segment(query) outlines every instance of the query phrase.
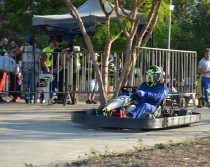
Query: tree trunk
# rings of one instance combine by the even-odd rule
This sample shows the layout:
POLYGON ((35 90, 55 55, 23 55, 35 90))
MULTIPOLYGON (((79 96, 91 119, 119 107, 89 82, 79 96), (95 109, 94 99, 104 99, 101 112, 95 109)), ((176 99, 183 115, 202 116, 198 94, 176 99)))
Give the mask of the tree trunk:
POLYGON ((108 94, 108 84, 109 86, 108 77, 108 62, 110 55, 111 48, 112 42, 109 40, 107 40, 105 48, 104 53, 102 64, 102 75, 103 81, 105 92, 105 94, 108 94))
POLYGON ((131 59, 131 55, 130 57, 131 53, 132 43, 133 39, 129 39, 127 42, 126 53, 126 57, 123 68, 120 78, 117 84, 117 88, 116 86, 115 91, 113 97, 114 98, 118 96, 123 85, 123 81, 126 74, 126 71, 129 70, 131 59))
POLYGON ((77 9, 75 7, 72 3, 71 0, 62 0, 66 5, 70 13, 79 26, 84 37, 86 43, 93 62, 94 67, 96 71, 96 75, 99 86, 99 90, 100 96, 101 104, 105 104, 106 102, 106 96, 104 88, 101 74, 95 54, 91 41, 88 34, 87 33, 85 27, 81 18, 78 13, 77 9))
MULTIPOLYGON (((150 14, 148 20, 148 24, 144 26, 143 31, 142 29, 141 33, 136 35, 137 37, 135 44, 135 46, 140 46, 144 47, 149 39, 149 38, 152 34, 154 28, 157 22, 159 12, 162 2, 162 0, 158 0, 160 1, 153 1, 153 3, 150 14), (143 37, 145 35, 147 28, 148 30, 149 25, 151 25, 151 27, 149 31, 144 39, 144 40, 142 43, 143 37)), ((137 58, 141 52, 143 50, 134 48, 133 61, 133 65, 135 68, 137 58)), ((130 80, 129 79, 130 83, 128 84, 132 85, 133 80, 133 76, 129 76, 130 80)), ((134 75, 134 73, 130 73, 130 75, 134 75)))

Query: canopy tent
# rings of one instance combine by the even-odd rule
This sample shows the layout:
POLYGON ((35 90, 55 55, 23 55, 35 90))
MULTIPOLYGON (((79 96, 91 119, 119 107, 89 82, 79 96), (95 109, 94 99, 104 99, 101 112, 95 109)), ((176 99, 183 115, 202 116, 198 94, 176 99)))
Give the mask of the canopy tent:
MULTIPOLYGON (((39 26, 49 33, 62 33, 74 35, 80 35, 81 33, 80 29, 76 22, 74 20, 70 13, 65 13, 67 14, 57 15, 47 15, 41 16, 37 15, 32 18, 32 25, 35 26, 39 26)), ((84 23, 87 32, 91 34, 92 28, 90 27, 96 23, 96 22, 105 23, 105 15, 100 5, 99 0, 89 0, 77 9, 80 16, 84 23)), ((107 12, 111 11, 113 8, 115 6, 109 3, 105 0, 103 0, 104 5, 107 12)), ((146 23, 146 19, 143 13, 138 13, 137 18, 138 16, 141 20, 141 25, 146 23)), ((111 22, 117 22, 117 17, 115 11, 111 17, 111 22)), ((132 11, 126 10, 127 13, 130 13, 132 11)), ((122 11, 120 13, 123 15, 122 11)))

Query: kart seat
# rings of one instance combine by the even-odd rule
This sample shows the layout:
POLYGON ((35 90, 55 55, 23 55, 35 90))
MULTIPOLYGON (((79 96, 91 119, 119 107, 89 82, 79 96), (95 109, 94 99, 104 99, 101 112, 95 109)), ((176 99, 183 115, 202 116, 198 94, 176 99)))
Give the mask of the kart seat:
POLYGON ((155 116, 155 118, 163 117, 164 112, 163 112, 165 109, 166 103, 166 99, 167 98, 163 99, 156 111, 155 111, 153 115, 155 116))

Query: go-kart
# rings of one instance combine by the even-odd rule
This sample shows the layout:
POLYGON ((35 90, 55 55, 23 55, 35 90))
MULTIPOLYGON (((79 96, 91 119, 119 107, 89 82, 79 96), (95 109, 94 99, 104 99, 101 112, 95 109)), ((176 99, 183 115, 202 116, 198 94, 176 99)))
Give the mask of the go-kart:
POLYGON ((108 128, 134 129, 152 130, 157 129, 161 129, 182 126, 189 126, 193 123, 200 122, 201 118, 200 113, 194 112, 188 109, 175 109, 172 103, 167 107, 167 99, 164 99, 161 104, 153 114, 145 112, 140 118, 129 118, 125 115, 134 108, 138 98, 131 98, 131 96, 136 89, 135 87, 123 87, 121 91, 122 95, 109 101, 109 102, 102 106, 97 109, 91 109, 87 111, 80 111, 72 113, 72 122, 79 123, 91 126, 101 127, 108 128))

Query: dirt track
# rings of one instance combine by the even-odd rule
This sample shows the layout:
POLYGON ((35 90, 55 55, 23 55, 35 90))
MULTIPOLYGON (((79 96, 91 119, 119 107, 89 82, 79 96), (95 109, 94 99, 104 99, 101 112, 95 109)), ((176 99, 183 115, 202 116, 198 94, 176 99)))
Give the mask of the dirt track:
POLYGON ((33 105, 22 103, 8 103, 6 104, 0 104, 0 158, 1 166, 6 167, 23 167, 25 163, 31 164, 42 167, 47 166, 51 166, 55 164, 63 164, 72 162, 87 157, 93 149, 103 154, 107 148, 108 152, 122 153, 127 152, 137 146, 140 139, 142 140, 142 146, 153 146, 158 143, 170 144, 171 143, 178 143, 183 141, 190 140, 193 138, 205 136, 210 136, 210 113, 208 108, 200 110, 202 114, 202 121, 199 123, 189 127, 154 131, 145 132, 138 130, 124 130, 104 129, 89 127, 77 124, 71 122, 71 112, 83 109, 98 107, 94 105, 87 105, 83 103, 73 106, 53 105, 33 104, 33 105))
POLYGON ((129 167, 165 167, 163 166, 172 167, 199 167, 197 166, 210 167, 210 137, 204 137, 206 138, 201 138, 183 143, 179 143, 171 145, 159 144, 155 145, 152 149, 145 149, 144 147, 140 146, 134 149, 134 152, 126 154, 115 155, 111 153, 101 155, 93 153, 89 155, 88 159, 85 161, 81 161, 69 164, 64 165, 63 167, 78 167, 82 166, 101 167, 120 167, 124 166, 129 167))

